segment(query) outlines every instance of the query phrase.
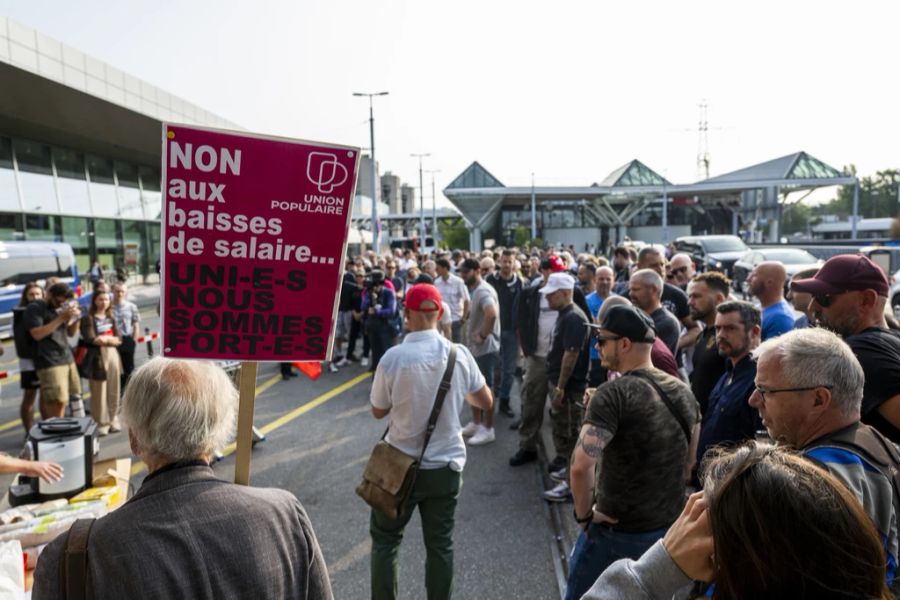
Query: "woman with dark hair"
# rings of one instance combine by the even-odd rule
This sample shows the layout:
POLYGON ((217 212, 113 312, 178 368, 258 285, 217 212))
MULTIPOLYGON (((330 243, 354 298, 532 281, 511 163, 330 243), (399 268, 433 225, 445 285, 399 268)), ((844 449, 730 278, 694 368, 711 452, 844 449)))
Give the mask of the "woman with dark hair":
POLYGON ((775 446, 752 442, 736 449, 713 452, 704 459, 704 492, 693 493, 681 515, 663 539, 652 547, 637 561, 623 560, 613 564, 595 583, 582 600, 668 598, 695 580, 714 581, 713 599, 778 598, 828 600, 893 599, 886 585, 886 559, 874 527, 855 496, 832 475, 802 457, 775 446))
POLYGON ((82 365, 82 375, 89 380, 91 396, 91 414, 98 427, 98 434, 101 436, 120 431, 119 421, 117 415, 120 391, 121 360, 116 347, 121 344, 121 337, 118 332, 112 312, 112 305, 109 293, 105 292, 95 291, 92 297, 89 311, 81 320, 81 341, 89 347, 82 365))
POLYGON ((13 310, 13 329, 16 352, 19 359, 20 386, 23 391, 23 395, 20 407, 20 417, 27 436, 33 424, 34 406, 38 390, 40 386, 34 364, 34 356, 37 343, 25 328, 24 323, 25 308, 33 301, 44 299, 44 289, 35 282, 29 282, 24 287, 19 303, 13 310))

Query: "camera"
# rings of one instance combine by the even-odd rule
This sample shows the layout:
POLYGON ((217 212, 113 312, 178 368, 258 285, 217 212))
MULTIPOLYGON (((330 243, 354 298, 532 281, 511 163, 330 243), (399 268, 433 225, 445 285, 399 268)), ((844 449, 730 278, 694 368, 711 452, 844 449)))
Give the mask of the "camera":
POLYGON ((367 274, 364 280, 364 286, 367 291, 370 291, 377 286, 381 286, 384 285, 385 277, 383 272, 379 270, 373 270, 367 274))

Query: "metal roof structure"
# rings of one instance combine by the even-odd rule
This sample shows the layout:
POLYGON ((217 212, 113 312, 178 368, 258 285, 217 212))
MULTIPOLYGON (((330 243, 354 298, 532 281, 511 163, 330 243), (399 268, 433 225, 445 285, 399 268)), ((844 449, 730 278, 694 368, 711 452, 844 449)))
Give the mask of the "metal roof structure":
POLYGON ((601 182, 586 186, 561 187, 504 186, 477 161, 472 163, 443 190, 444 194, 463 215, 477 239, 493 225, 495 217, 504 205, 520 205, 533 199, 536 204, 565 201, 577 201, 602 224, 609 226, 624 226, 651 204, 662 204, 665 208, 672 197, 692 197, 701 209, 705 204, 737 211, 741 209, 742 193, 755 190, 772 190, 775 198, 784 193, 837 185, 858 185, 857 178, 844 173, 803 151, 795 153, 693 183, 673 184, 636 158, 613 171, 601 182))

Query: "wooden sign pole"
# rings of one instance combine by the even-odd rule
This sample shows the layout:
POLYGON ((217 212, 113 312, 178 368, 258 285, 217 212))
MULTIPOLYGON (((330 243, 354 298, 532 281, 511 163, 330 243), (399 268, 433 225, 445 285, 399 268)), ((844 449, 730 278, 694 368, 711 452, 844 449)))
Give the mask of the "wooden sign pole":
POLYGON ((250 475, 250 465, 252 445, 254 411, 255 407, 255 394, 258 362, 242 362, 240 374, 238 423, 236 445, 235 483, 243 485, 249 485, 250 475))

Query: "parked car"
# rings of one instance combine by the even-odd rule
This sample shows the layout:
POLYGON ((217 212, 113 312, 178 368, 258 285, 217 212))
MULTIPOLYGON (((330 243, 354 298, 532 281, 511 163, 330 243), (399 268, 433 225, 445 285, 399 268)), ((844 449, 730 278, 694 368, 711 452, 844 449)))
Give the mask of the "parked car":
POLYGON ((57 277, 61 283, 66 283, 74 291, 83 311, 89 306, 91 295, 89 291, 83 292, 73 250, 69 244, 56 242, 6 241, 0 243, 0 337, 6 338, 12 336, 12 312, 14 307, 18 305, 25 284, 34 281, 42 285, 51 277, 57 277))
POLYGON ((692 258, 699 271, 718 270, 731 277, 733 264, 750 249, 739 237, 731 235, 706 235, 704 236, 685 236, 677 238, 674 243, 674 249, 676 253, 688 253, 692 258))
POLYGON ((750 273, 756 265, 764 261, 778 261, 784 264, 788 277, 787 286, 793 274, 806 269, 821 266, 824 262, 805 250, 787 247, 779 247, 775 248, 765 248, 750 250, 733 265, 732 285, 736 291, 742 292, 746 296, 748 292, 747 280, 750 273))
POLYGON ((891 284, 890 293, 890 302, 895 314, 900 315, 900 270, 897 270, 893 275, 889 277, 889 283, 891 284))

